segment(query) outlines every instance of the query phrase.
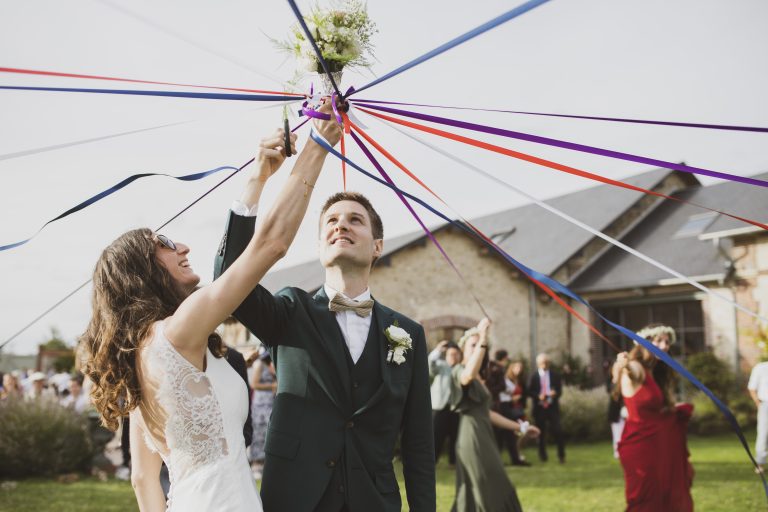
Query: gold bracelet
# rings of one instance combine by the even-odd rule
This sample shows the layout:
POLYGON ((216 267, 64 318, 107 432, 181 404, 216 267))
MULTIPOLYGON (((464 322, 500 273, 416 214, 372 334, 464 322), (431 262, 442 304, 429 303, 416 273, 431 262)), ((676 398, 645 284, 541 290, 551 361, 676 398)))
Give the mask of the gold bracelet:
POLYGON ((309 188, 305 189, 304 197, 308 197, 309 189, 315 188, 313 187, 315 186, 307 182, 307 180, 302 178, 302 181, 305 186, 309 188))

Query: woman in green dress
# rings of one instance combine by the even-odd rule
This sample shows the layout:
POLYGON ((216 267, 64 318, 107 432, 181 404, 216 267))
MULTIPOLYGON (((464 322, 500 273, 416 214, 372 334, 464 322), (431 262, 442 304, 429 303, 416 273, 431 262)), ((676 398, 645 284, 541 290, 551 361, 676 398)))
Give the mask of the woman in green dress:
POLYGON ((526 422, 515 422, 491 410, 491 396, 484 383, 485 370, 488 364, 488 330, 491 322, 485 317, 476 327, 467 331, 463 337, 464 364, 456 365, 453 369, 452 405, 461 416, 456 451, 456 496, 452 512, 522 512, 516 492, 505 471, 495 439, 493 426, 518 432, 522 435, 537 437, 540 431, 526 422))

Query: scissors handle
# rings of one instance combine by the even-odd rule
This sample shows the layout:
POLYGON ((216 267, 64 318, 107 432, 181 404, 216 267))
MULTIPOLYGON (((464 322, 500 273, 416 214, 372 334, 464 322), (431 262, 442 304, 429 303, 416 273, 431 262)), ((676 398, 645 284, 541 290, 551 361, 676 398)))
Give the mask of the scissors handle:
POLYGON ((286 157, 292 157, 291 148, 290 135, 291 133, 288 118, 287 120, 287 116, 284 120, 284 145, 285 153, 286 157))

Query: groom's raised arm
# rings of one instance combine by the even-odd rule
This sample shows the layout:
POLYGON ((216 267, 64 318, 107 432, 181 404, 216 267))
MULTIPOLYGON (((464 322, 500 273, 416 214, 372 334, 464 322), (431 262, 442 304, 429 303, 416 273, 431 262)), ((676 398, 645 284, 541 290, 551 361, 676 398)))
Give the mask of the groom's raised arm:
MULTIPOLYGON (((279 344, 282 332, 290 317, 293 303, 283 296, 274 296, 262 286, 258 285, 239 306, 234 313, 235 318, 267 345, 272 346, 279 344)), ((218 278, 240 255, 245 249, 253 236, 256 220, 256 216, 240 215, 230 210, 225 231, 215 258, 214 273, 214 279, 218 278)))
POLYGON ((432 412, 426 344, 423 328, 419 325, 413 345, 413 375, 405 410, 401 442, 401 449, 403 464, 403 471, 409 508, 413 512, 435 512, 436 508, 434 437, 432 423, 432 412))

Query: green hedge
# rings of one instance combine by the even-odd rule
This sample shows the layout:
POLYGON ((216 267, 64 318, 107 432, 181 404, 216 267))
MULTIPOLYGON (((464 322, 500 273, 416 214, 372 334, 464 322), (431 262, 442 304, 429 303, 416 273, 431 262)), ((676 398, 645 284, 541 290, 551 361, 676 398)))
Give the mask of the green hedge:
POLYGON ((574 386, 564 386, 562 396, 560 400, 561 418, 561 427, 568 442, 587 442, 610 439, 610 430, 607 418, 609 396, 604 387, 597 387, 586 391, 574 386))
POLYGON ((61 406, 54 401, 42 400, 35 401, 9 400, 0 403, 0 478, 13 478, 54 475, 67 472, 80 471, 87 471, 93 456, 93 450, 89 432, 88 417, 61 406))

